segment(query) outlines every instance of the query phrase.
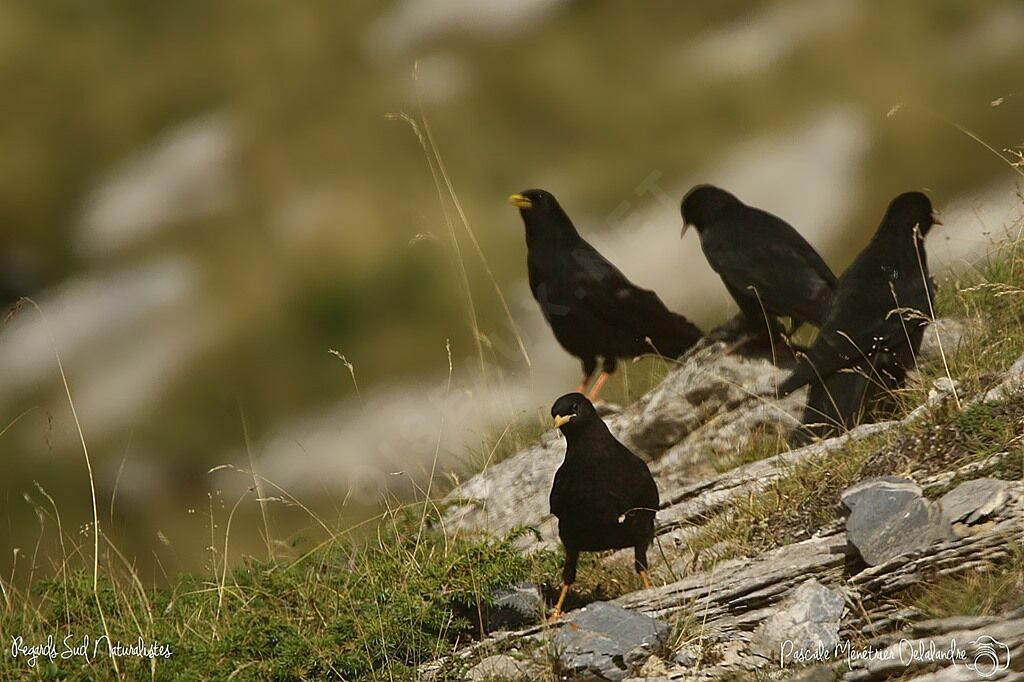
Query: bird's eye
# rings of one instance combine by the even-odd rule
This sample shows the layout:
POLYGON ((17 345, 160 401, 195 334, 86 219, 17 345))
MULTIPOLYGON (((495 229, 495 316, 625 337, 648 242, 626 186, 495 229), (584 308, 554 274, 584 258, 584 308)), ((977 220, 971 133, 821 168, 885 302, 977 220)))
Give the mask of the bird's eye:
POLYGON ((572 409, 573 414, 577 414, 578 413, 579 405, 577 404, 573 404, 572 409))

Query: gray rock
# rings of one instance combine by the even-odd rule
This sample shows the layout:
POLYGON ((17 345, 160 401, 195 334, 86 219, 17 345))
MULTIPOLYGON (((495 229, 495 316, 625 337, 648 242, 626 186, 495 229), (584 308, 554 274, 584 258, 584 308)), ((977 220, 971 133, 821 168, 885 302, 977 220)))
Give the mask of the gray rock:
POLYGON ((869 566, 879 565, 901 555, 923 550, 936 542, 953 539, 954 535, 949 522, 943 517, 938 505, 933 505, 921 496, 921 488, 911 481, 894 477, 885 477, 861 482, 847 489, 842 496, 843 504, 851 511, 846 523, 847 539, 869 566))
POLYGON ((1004 374, 1003 379, 1000 384, 986 393, 980 402, 993 402, 1002 400, 1019 392, 1024 386, 1024 356, 1022 354, 1004 374))
MULTIPOLYGON (((705 571, 689 571, 679 580, 654 589, 628 593, 614 602, 624 608, 670 622, 699 615, 702 635, 701 644, 687 643, 667 666, 670 679, 789 679, 799 671, 787 669, 780 675, 777 657, 767 658, 752 651, 749 644, 760 625, 788 606, 790 596, 811 577, 825 585, 842 585, 850 603, 857 605, 843 625, 869 638, 882 637, 881 644, 898 643, 901 638, 929 636, 943 642, 940 648, 949 647, 949 633, 965 630, 981 630, 1013 648, 1024 646, 1020 638, 1015 645, 995 631, 1008 620, 1024 619, 1024 608, 990 617, 957 618, 919 622, 908 631, 902 624, 921 617, 915 609, 895 608, 893 600, 904 600, 906 590, 941 574, 954 575, 961 572, 1008 564, 1016 559, 1014 541, 1020 537, 1020 520, 1024 514, 1024 482, 1011 482, 1008 502, 971 536, 936 545, 930 551, 908 555, 880 566, 868 567, 853 576, 847 575, 846 536, 838 527, 829 535, 824 534, 750 557, 722 561, 705 571), (856 627, 861 618, 872 626, 856 627)), ((470 644, 454 656, 455 663, 491 653, 496 643, 505 648, 520 641, 539 654, 552 650, 551 628, 537 627, 470 644)), ((848 679, 880 680, 901 670, 874 674, 859 664, 848 679)), ((420 668, 425 679, 431 671, 450 669, 454 663, 449 658, 420 668)), ((629 661, 651 654, 648 647, 627 651, 629 661)), ((812 681, 827 679, 825 669, 813 673, 812 681)), ((968 643, 978 636, 955 635, 958 642, 968 643)), ((922 476, 922 486, 930 489, 935 482, 922 476)), ((845 672, 845 662, 837 663, 837 672, 845 672)), ((545 679, 541 674, 520 679, 545 679)), ((627 674, 642 676, 642 669, 627 674)))
MULTIPOLYGON (((640 456, 649 460, 664 501, 702 497, 696 508, 684 503, 685 509, 663 509, 657 519, 675 523, 694 514, 703 515, 713 506, 768 482, 775 475, 776 463, 792 464, 803 458, 815 458, 842 444, 840 438, 830 439, 823 448, 805 447, 776 460, 759 462, 719 476, 709 462, 710 453, 731 454, 744 449, 760 433, 789 429, 799 423, 806 395, 803 389, 782 400, 750 398, 757 387, 776 385, 790 370, 775 365, 770 358, 725 353, 729 343, 715 331, 683 357, 663 381, 634 404, 616 412, 618 406, 608 406, 612 413, 604 418, 612 432, 640 456), (705 490, 708 481, 728 490, 705 490)), ((564 440, 552 429, 536 443, 463 483, 446 496, 445 526, 453 530, 483 530, 500 535, 518 526, 535 526, 543 537, 540 546, 557 546, 556 524, 548 512, 547 498, 553 476, 564 455, 564 440)), ((845 438, 858 438, 895 426, 895 422, 861 425, 845 438)), ((946 381, 936 385, 934 402, 941 402, 953 388, 946 381)), ((956 327, 956 321, 939 320, 931 326, 941 334, 956 327)), ((942 343, 947 353, 958 344, 951 333, 942 343)), ((523 548, 539 546, 530 537, 520 541, 523 548)), ((923 407, 911 416, 918 419, 927 409, 923 407)), ((735 332, 730 322, 719 330, 735 332)))
POLYGON ((861 481, 847 488, 841 495, 841 502, 851 513, 861 501, 873 502, 880 491, 889 491, 895 494, 906 493, 913 497, 921 497, 922 493, 921 487, 912 481, 894 476, 882 476, 861 481))
POLYGON ((783 657, 791 656, 794 651, 819 650, 831 650, 839 641, 838 629, 845 606, 845 600, 842 593, 824 586, 813 578, 800 585, 786 600, 782 609, 764 621, 755 633, 752 649, 770 659, 779 660, 783 657))
POLYGON ((518 660, 509 655, 501 654, 487 657, 474 666, 466 673, 465 680, 469 682, 516 682, 527 679, 536 679, 542 672, 536 664, 518 660))
MULTIPOLYGON (((663 382, 636 403, 616 413, 617 406, 608 406, 609 414, 603 417, 613 433, 640 456, 655 461, 651 467, 663 493, 671 494, 672 489, 714 473, 708 462, 708 451, 731 453, 743 448, 760 431, 779 428, 781 424, 796 425, 802 409, 803 391, 780 401, 748 400, 752 387, 776 382, 788 372, 775 366, 769 358, 726 354, 726 342, 703 342, 680 360, 678 368, 669 373, 663 382)), ((481 530, 501 535, 518 526, 535 526, 543 537, 542 545, 557 545, 556 525, 550 515, 547 498, 553 477, 564 455, 564 439, 553 429, 536 443, 463 483, 448 494, 445 524, 449 529, 481 530)), ((524 538, 523 546, 535 545, 531 539, 524 538)))
POLYGON ((672 657, 672 661, 683 668, 690 668, 696 666, 700 658, 699 654, 690 648, 684 647, 675 652, 672 657))
POLYGON ((1009 493, 1010 483, 999 479, 983 478, 964 482, 940 498, 939 502, 943 515, 950 524, 961 522, 972 526, 988 517, 1007 502, 1009 493))
POLYGON ((746 357, 738 353, 726 354, 726 343, 714 343, 707 346, 695 348, 664 381, 623 414, 628 445, 651 457, 657 457, 671 448, 676 450, 670 459, 678 459, 683 453, 675 446, 682 446, 684 450, 695 449, 731 452, 746 443, 758 427, 775 428, 781 424, 796 425, 802 408, 803 392, 781 401, 750 400, 751 391, 757 386, 773 384, 788 373, 766 357, 746 357))
POLYGON ((628 610, 616 604, 596 601, 569 617, 555 636, 555 644, 563 670, 577 675, 604 680, 620 681, 639 670, 656 651, 663 647, 670 630, 669 624, 628 610))
POLYGON ((545 605, 539 586, 533 583, 526 582, 516 585, 499 589, 494 592, 495 603, 489 610, 489 616, 488 623, 491 630, 508 629, 516 629, 539 622, 544 615, 545 605))
POLYGON ((945 318, 934 321, 926 329, 918 353, 918 361, 930 361, 941 360, 943 353, 947 356, 955 354, 967 333, 965 324, 960 320, 949 318, 945 318))

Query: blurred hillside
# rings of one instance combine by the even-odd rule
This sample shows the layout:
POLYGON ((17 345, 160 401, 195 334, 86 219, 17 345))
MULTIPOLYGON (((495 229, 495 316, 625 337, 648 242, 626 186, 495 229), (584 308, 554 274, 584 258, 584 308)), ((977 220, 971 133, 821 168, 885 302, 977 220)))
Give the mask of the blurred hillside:
MULTIPOLYGON (((558 349, 525 291, 522 226, 506 195, 536 185, 553 190, 584 232, 639 283, 654 287, 676 308, 708 326, 729 314, 727 294, 704 264, 693 234, 680 243, 677 200, 693 182, 714 180, 796 224, 838 271, 853 257, 894 193, 927 187, 948 227, 929 247, 947 268, 985 250, 989 235, 1021 211, 1012 173, 995 155, 942 119, 964 126, 999 150, 1023 145, 1024 6, 1014 1, 889 3, 861 1, 647 3, 432 0, 321 2, 42 3, 16 0, 0 5, 0 177, 0 290, 5 304, 28 293, 47 316, 25 305, 0 331, 0 470, 6 482, 0 546, 25 547, 39 535, 34 511, 22 494, 43 500, 34 480, 58 501, 69 528, 90 517, 86 468, 54 354, 59 351, 96 472, 114 530, 148 562, 193 564, 203 509, 235 500, 253 478, 209 469, 225 462, 250 467, 319 508, 353 520, 386 490, 402 496, 425 479, 437 452, 444 472, 476 452, 482 462, 510 423, 529 422, 576 379, 577 364, 558 349), (440 198, 417 135, 391 112, 425 116, 487 263, 481 262, 451 202, 440 198), (464 263, 488 370, 482 378, 459 262, 464 263), (516 326, 508 324, 487 268, 507 295, 516 326), (529 368, 518 349, 517 332, 531 357, 529 368), (455 372, 448 389, 448 339, 455 372)), ((628 371, 616 395, 627 398, 659 367, 650 362, 628 371)), ((275 509, 272 536, 286 536, 288 509, 275 509)), ((255 532, 238 547, 259 547, 255 532)))

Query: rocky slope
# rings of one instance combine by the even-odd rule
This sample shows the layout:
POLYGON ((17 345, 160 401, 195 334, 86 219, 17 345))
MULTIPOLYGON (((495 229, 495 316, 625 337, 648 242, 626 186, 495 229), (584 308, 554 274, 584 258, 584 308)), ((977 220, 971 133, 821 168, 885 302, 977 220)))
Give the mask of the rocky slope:
MULTIPOLYGON (((808 679, 884 679, 897 673, 927 679, 1024 678, 1024 608, 1003 608, 999 614, 930 618, 914 604, 923 585, 1020 563, 1024 544, 1024 482, 1020 473, 1024 427, 1024 357, 979 389, 941 377, 915 393, 921 403, 898 419, 864 425, 847 434, 791 451, 777 445, 800 411, 803 391, 781 401, 751 399, 752 390, 785 374, 763 355, 726 354, 726 344, 713 336, 685 356, 658 387, 626 409, 610 408, 606 420, 617 436, 650 461, 661 491, 654 587, 573 611, 554 627, 541 625, 495 634, 423 670, 438 679, 568 678, 591 679, 652 679, 787 678, 799 672, 808 679), (982 442, 972 436, 982 423, 1001 428, 1000 437, 982 442), (783 452, 767 457, 761 444, 767 437, 783 452)), ((519 526, 534 526, 540 533, 522 539, 523 550, 557 544, 556 526, 547 509, 547 489, 564 452, 564 441, 551 431, 537 443, 465 482, 447 497, 446 527, 449 531, 503 533, 519 526)), ((928 333, 921 360, 923 367, 955 352, 965 334, 961 323, 941 319, 928 333)), ((602 561, 624 561, 622 552, 602 561)))

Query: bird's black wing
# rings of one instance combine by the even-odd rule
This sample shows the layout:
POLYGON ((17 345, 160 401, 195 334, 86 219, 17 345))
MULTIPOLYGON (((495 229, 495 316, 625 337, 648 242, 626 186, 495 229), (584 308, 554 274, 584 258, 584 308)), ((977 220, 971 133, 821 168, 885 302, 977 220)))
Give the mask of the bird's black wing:
POLYGON ((659 496, 656 484, 646 463, 634 454, 625 446, 615 439, 613 450, 610 454, 613 459, 607 466, 608 478, 609 499, 614 501, 617 516, 635 510, 643 510, 655 513, 659 506, 659 496))
POLYGON ((581 246, 572 251, 573 266, 571 276, 574 294, 580 306, 585 308, 590 315, 601 320, 607 325, 633 335, 650 327, 654 321, 671 313, 657 295, 652 291, 638 287, 628 280, 623 273, 586 242, 582 242, 581 246))
POLYGON ((555 516, 560 518, 570 511, 572 506, 572 493, 568 486, 571 484, 572 473, 566 473, 566 467, 564 465, 556 471, 549 497, 550 512, 555 516))
POLYGON ((779 388, 780 394, 787 395, 817 378, 826 379, 841 370, 862 362, 870 363, 870 358, 881 349, 892 349, 914 344, 915 329, 926 323, 930 311, 927 304, 932 290, 930 280, 918 281, 911 275, 910 280, 901 282, 900 293, 884 279, 877 287, 865 286, 859 288, 854 280, 838 292, 818 339, 791 376, 779 388))
POLYGON ((791 226, 769 214, 762 214, 741 222, 738 217, 729 219, 736 225, 724 224, 707 236, 710 240, 705 247, 714 268, 734 290, 750 294, 756 291, 756 295, 767 309, 779 311, 801 320, 819 321, 824 317, 829 299, 836 286, 836 277, 817 252, 791 226), (718 239, 742 240, 741 246, 734 243, 718 245, 718 239), (761 223, 761 229, 749 229, 751 220, 761 223))

